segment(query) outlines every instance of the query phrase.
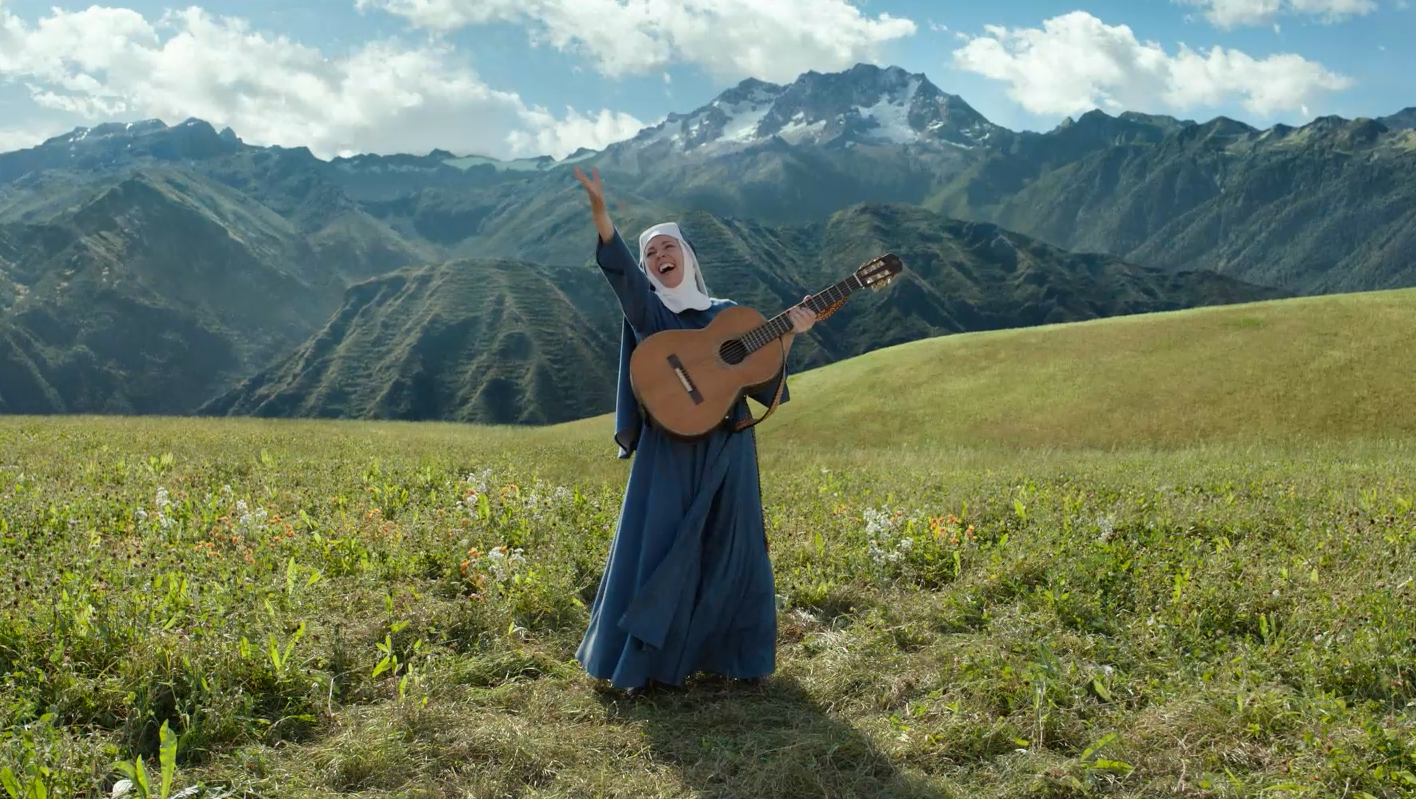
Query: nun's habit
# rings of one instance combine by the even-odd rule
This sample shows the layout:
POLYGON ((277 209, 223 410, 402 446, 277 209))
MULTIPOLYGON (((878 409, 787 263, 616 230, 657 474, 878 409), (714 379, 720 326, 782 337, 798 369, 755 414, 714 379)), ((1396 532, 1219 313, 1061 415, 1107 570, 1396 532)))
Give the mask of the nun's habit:
MULTIPOLYGON (((744 680, 774 672, 776 627, 775 586, 766 541, 753 430, 736 433, 721 429, 705 439, 688 443, 670 438, 644 419, 629 386, 629 359, 636 343, 663 329, 703 328, 732 301, 709 298, 693 249, 676 225, 670 223, 649 228, 641 236, 638 263, 617 230, 611 242, 596 244, 597 263, 617 294, 624 313, 615 436, 620 458, 634 457, 614 539, 577 658, 591 675, 621 688, 644 686, 649 680, 680 686, 696 670, 744 680), (645 245, 660 233, 674 236, 682 247, 685 273, 679 285, 670 291, 642 267, 645 245)), ((775 382, 752 396, 768 406, 778 388, 775 382)), ((750 413, 746 401, 739 401, 731 419, 745 419, 750 413)), ((789 399, 784 385, 779 403, 789 399)))

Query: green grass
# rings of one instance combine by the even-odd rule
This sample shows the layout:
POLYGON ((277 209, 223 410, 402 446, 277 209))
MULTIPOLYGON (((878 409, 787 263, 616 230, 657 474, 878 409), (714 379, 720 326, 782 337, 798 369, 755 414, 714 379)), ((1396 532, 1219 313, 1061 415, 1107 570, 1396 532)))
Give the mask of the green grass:
POLYGON ((1411 368, 1410 342, 1416 339, 1416 289, 1262 302, 922 340, 801 374, 791 384, 795 398, 774 414, 772 433, 790 439, 816 439, 829 446, 972 446, 982 443, 1029 447, 1086 447, 1184 446, 1208 442, 1291 442, 1299 440, 1416 435, 1416 371, 1411 368))
POLYGON ((202 784, 253 797, 1037 796, 1404 797, 1416 790, 1416 448, 1396 421, 1342 424, 1305 405, 1252 409, 1255 399, 1312 397, 1249 368, 1252 363, 1302 364, 1297 355, 1239 360, 1226 336, 1268 335, 1268 349, 1353 354, 1346 385, 1325 377, 1328 393, 1367 384, 1368 408, 1402 408, 1400 376, 1376 381, 1395 354, 1344 330, 1395 331, 1407 294, 1161 317, 915 344, 798 377, 793 401, 763 429, 764 491, 781 608, 778 674, 760 694, 708 683, 646 703, 625 702, 584 675, 572 660, 611 534, 627 464, 614 458, 604 419, 540 430, 373 423, 6 417, 0 430, 0 768, 57 796, 99 796, 139 757, 160 783, 163 722, 171 732, 172 790, 202 784), (1170 428, 1123 414, 1124 402, 1076 422, 1087 395, 1065 386, 1043 403, 1046 375, 1089 374, 1131 399, 1192 381, 1143 364, 1170 347, 1172 365, 1195 358, 1231 375, 1228 409, 1169 400, 1170 428), (1050 366, 1027 342, 1046 348, 1050 337, 1113 347, 1070 351, 1096 368, 1050 366), (503 580, 484 555, 502 545, 525 557, 503 580), (1273 330, 1298 323, 1283 314, 1313 318, 1306 345, 1273 330), (1007 354, 1019 370, 1002 385, 982 367, 1007 354), (866 399, 845 389, 854 378, 886 384, 866 399), (967 370, 985 371, 971 391, 963 390, 967 370))

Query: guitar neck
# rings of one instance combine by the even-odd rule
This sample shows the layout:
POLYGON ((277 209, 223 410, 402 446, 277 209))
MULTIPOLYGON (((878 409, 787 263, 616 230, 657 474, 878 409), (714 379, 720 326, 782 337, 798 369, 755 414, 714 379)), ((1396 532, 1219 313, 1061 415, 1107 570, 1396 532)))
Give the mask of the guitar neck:
MULTIPOLYGON (((749 353, 769 344, 792 330, 792 323, 786 310, 746 334, 741 338, 749 353)), ((864 286, 856 275, 852 275, 823 291, 811 296, 802 304, 815 313, 820 313, 864 286)))

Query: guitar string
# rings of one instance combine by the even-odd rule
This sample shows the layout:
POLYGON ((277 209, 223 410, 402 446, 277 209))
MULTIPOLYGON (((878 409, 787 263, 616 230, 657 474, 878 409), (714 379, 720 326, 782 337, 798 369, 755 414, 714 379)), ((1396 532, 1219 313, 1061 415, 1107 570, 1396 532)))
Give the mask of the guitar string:
MULTIPOLYGON (((781 337, 790 329, 789 319, 784 312, 756 327, 737 339, 723 343, 727 344, 735 341, 747 349, 743 356, 745 358, 762 347, 781 337), (779 332, 773 332, 785 322, 787 326, 779 332)), ((848 295, 843 287, 848 286, 849 278, 809 298, 803 304, 808 306, 815 305, 821 298, 840 293, 842 299, 848 295)), ((814 311, 823 310, 837 299, 834 297, 821 305, 820 310, 813 307, 814 311)), ((723 354, 721 345, 719 355, 723 354)))
MULTIPOLYGON (((771 331, 788 319, 784 313, 769 320, 743 336, 739 341, 748 342, 749 354, 785 334, 791 328, 788 320, 786 329, 769 336, 764 330, 771 331)), ((820 312, 838 300, 849 296, 849 281, 853 279, 863 288, 860 279, 854 275, 810 298, 802 304, 810 305, 824 297, 830 297, 820 308, 813 308, 813 312, 820 312)))

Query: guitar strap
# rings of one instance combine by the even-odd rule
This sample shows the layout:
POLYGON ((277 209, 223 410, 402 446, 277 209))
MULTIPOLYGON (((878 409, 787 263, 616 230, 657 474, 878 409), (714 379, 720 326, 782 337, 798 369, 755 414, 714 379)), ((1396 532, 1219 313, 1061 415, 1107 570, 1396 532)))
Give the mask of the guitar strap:
MULTIPOLYGON (((771 403, 763 416, 755 419, 751 417, 750 410, 748 419, 741 420, 733 425, 733 432, 740 432, 751 429, 770 416, 780 404, 780 399, 786 382, 784 373, 771 403)), ((758 473, 759 507, 762 503, 760 465, 754 430, 752 430, 754 458, 758 473)), ((817 315, 817 321, 823 320, 844 305, 844 298, 829 306, 817 315)), ((765 518, 764 519, 764 543, 770 552, 770 542, 766 541, 765 518)))
POLYGON ((753 419, 749 408, 749 415, 747 419, 740 420, 733 425, 732 430, 733 433, 741 432, 758 424, 770 416, 775 410, 779 404, 781 395, 786 381, 784 373, 779 381, 777 389, 771 403, 764 414, 758 418, 753 419))
MULTIPOLYGON (((741 432, 758 424, 765 420, 775 411, 779 404, 782 391, 785 385, 785 376, 779 381, 777 390, 766 412, 759 418, 752 418, 749 410, 749 418, 738 421, 732 428, 732 432, 741 432)), ((844 297, 826 308, 821 312, 817 314, 816 321, 822 321, 837 311, 846 302, 844 297)))

